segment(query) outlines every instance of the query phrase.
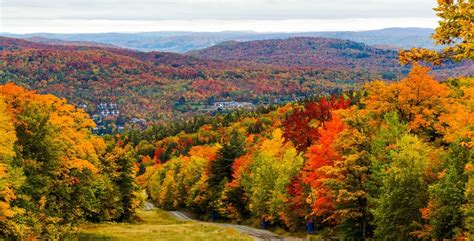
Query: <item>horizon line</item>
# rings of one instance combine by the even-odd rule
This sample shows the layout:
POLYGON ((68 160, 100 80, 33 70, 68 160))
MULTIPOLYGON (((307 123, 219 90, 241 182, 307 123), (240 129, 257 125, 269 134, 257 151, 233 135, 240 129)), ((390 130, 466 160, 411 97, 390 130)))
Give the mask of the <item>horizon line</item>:
POLYGON ((231 30, 209 31, 196 31, 176 30, 154 31, 142 31, 138 32, 130 31, 125 31, 121 32, 119 31, 107 32, 29 32, 25 33, 5 32, 0 32, 0 35, 23 35, 46 34, 60 34, 64 35, 85 34, 132 34, 155 33, 244 33, 267 34, 299 34, 310 33, 333 32, 365 32, 386 30, 393 29, 427 29, 434 30, 437 28, 425 27, 389 27, 385 28, 380 28, 364 30, 337 30, 329 31, 325 30, 319 31, 300 31, 296 32, 280 31, 268 31, 266 32, 262 31, 248 30, 244 29, 240 30, 231 30))
POLYGON ((428 28, 433 29, 438 26, 438 22, 436 18, 355 18, 351 19, 291 19, 274 21, 272 20, 241 20, 237 21, 219 20, 182 20, 176 21, 172 20, 160 21, 121 21, 99 20, 48 20, 32 22, 27 21, 13 24, 0 21, 0 24, 3 29, 2 33, 19 34, 48 33, 63 34, 70 34, 79 33, 83 34, 104 33, 138 33, 161 32, 207 32, 211 33, 222 32, 245 32, 268 33, 296 33, 319 32, 357 32, 396 28, 428 28))

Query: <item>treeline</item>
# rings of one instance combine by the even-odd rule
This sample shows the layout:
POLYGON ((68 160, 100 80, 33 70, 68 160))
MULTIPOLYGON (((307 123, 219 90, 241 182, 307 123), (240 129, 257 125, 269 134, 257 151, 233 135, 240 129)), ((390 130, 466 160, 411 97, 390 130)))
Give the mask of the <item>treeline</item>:
POLYGON ((140 197, 135 180, 136 170, 132 152, 128 146, 118 145, 115 138, 102 139, 91 134, 91 128, 95 125, 87 114, 66 103, 65 99, 60 99, 51 95, 40 95, 12 84, 0 86, 0 238, 24 240, 45 239, 58 239, 74 232, 76 225, 86 221, 96 222, 105 221, 129 221, 133 219, 135 208, 140 205, 140 197))
POLYGON ((367 85, 357 94, 329 97, 301 104, 289 104, 268 113, 242 118, 225 126, 203 125, 194 132, 182 132, 149 144, 148 151, 140 153, 144 146, 137 145, 135 150, 147 170, 137 179, 158 206, 165 209, 184 209, 192 211, 206 219, 212 217, 257 224, 264 218, 271 226, 293 231, 302 230, 310 219, 314 222, 318 233, 324 237, 346 240, 356 240, 372 238, 384 240, 472 239, 474 230, 474 78, 455 79, 440 83, 428 74, 429 69, 416 65, 408 77, 396 83, 374 82, 367 85))

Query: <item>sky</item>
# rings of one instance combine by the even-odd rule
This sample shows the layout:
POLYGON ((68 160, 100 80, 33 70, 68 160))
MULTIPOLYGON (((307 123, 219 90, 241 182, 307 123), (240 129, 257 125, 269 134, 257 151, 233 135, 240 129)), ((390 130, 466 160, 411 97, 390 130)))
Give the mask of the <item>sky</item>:
POLYGON ((248 30, 260 32, 288 32, 362 30, 380 29, 390 27, 423 27, 434 28, 437 24, 437 19, 432 9, 436 4, 436 0, 296 0, 131 0, 0 0, 0 32, 21 33, 47 32, 62 33, 134 32, 159 31, 205 31, 248 30))

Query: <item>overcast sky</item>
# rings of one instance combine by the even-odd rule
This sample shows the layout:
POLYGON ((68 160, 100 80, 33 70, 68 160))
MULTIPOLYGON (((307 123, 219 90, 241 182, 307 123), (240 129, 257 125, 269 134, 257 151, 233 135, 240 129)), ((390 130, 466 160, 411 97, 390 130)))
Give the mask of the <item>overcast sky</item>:
POLYGON ((0 32, 24 33, 39 32, 128 32, 151 31, 212 31, 235 30, 252 30, 262 32, 280 32, 335 30, 359 30, 378 29, 388 27, 435 27, 437 22, 432 8, 436 5, 436 0, 299 0, 131 0, 0 0, 0 32))

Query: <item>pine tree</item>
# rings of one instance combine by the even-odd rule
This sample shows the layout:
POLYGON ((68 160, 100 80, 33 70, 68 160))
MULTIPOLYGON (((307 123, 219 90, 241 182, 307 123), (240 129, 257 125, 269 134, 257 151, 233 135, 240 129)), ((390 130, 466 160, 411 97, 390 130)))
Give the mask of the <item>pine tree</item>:
POLYGON ((117 152, 117 157, 116 162, 119 169, 118 171, 119 173, 116 183, 119 189, 121 200, 122 212, 119 218, 120 221, 129 221, 133 218, 137 204, 137 195, 138 187, 136 184, 135 175, 136 177, 135 168, 135 161, 131 152, 128 152, 118 147, 116 147, 114 151, 117 152))
POLYGON ((232 165, 235 159, 239 157, 245 153, 244 147, 245 148, 243 140, 241 136, 237 130, 233 130, 231 134, 230 141, 224 144, 222 148, 219 151, 215 160, 210 163, 209 172, 209 178, 208 183, 211 188, 219 186, 224 179, 231 180, 232 176, 232 165))

